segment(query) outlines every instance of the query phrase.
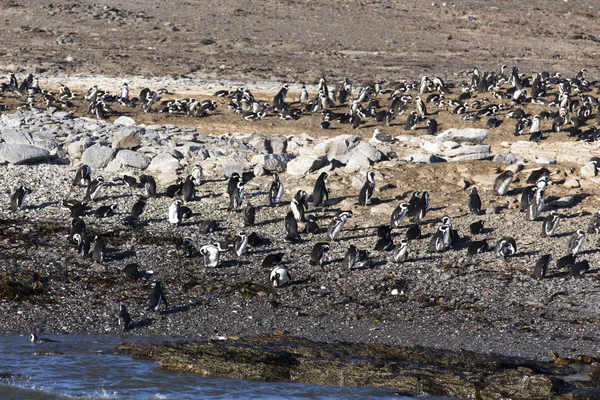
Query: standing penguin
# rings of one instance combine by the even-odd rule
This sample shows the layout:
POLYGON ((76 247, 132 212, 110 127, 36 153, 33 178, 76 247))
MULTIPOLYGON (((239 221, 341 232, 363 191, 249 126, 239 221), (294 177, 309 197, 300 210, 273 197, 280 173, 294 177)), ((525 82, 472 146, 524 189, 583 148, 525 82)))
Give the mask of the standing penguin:
POLYGON ((346 211, 338 213, 333 219, 328 228, 328 234, 331 240, 335 241, 338 239, 339 235, 343 228, 347 219, 353 216, 352 211, 346 211))
POLYGON ((270 281, 274 287, 280 287, 291 281, 291 277, 287 269, 283 267, 278 266, 273 269, 270 274, 270 281))
POLYGON ((168 303, 164 294, 162 283, 159 281, 155 281, 153 284, 153 288, 151 293, 147 299, 145 303, 148 307, 147 306, 147 310, 151 310, 158 311, 164 302, 165 308, 168 308, 168 303))
POLYGON ((131 329, 131 319, 130 315, 124 305, 121 304, 119 308, 119 312, 117 318, 117 322, 118 324, 123 326, 123 331, 127 331, 127 330, 131 329))
POLYGON ((534 279, 540 280, 544 278, 546 274, 549 264, 552 259, 552 257, 549 253, 540 257, 535 266, 533 271, 533 275, 534 279))
POLYGON ((399 244, 395 246, 393 254, 393 258, 394 262, 398 263, 402 263, 406 261, 408 258, 408 243, 409 243, 407 239, 404 238, 400 240, 399 244))
POLYGON ((10 210, 12 211, 21 210, 24 204, 26 198, 29 193, 31 193, 31 189, 30 189, 25 186, 20 186, 11 197, 11 201, 10 210))
POLYGON ((308 209, 308 194, 303 190, 299 190, 296 194, 292 200, 290 204, 291 211, 293 212, 295 219, 299 222, 306 222, 305 213, 308 209))
POLYGON ((575 256, 579 253, 584 243, 585 239, 585 234, 583 230, 579 229, 571 236, 568 242, 568 246, 569 252, 573 254, 575 256))
POLYGON ((179 224, 183 221, 182 220, 179 214, 179 210, 182 205, 183 205, 182 201, 178 199, 178 200, 173 201, 169 207, 168 212, 168 219, 171 224, 179 224))
POLYGON ((196 185, 200 185, 201 183, 203 171, 202 167, 200 165, 196 165, 192 168, 191 175, 193 177, 193 181, 196 185))
POLYGON ((232 212, 232 210, 237 212, 240 208, 244 197, 244 184, 242 180, 239 180, 236 187, 233 192, 230 198, 230 204, 228 210, 232 212))
POLYGON ((359 204, 364 206, 371 205, 371 199, 373 195, 375 188, 375 172, 371 170, 366 173, 366 180, 360 191, 359 196, 359 204))
POLYGON ((476 187, 474 186, 473 186, 470 191, 468 203, 469 211, 476 214, 480 214, 481 210, 481 200, 476 187))
POLYGON ((92 168, 90 166, 83 164, 77 171, 73 182, 73 186, 82 186, 87 187, 91 181, 92 168))
POLYGON ((296 220, 292 211, 289 211, 285 218, 285 226, 287 234, 285 240, 293 243, 297 243, 301 241, 301 238, 298 231, 298 224, 296 220))
POLYGON ((244 209, 244 213, 243 218, 245 227, 246 226, 251 226, 255 224, 256 209, 255 208, 251 203, 248 203, 246 207, 244 209))
POLYGON ((416 222, 422 220, 425 216, 429 208, 429 193, 425 190, 420 196, 415 203, 411 217, 412 222, 416 222))
POLYGON ((92 252, 92 259, 97 263, 103 264, 104 260, 106 244, 104 240, 100 235, 96 235, 94 238, 94 246, 92 252))
POLYGON ((506 195, 510 184, 514 178, 514 174, 512 170, 507 170, 502 173, 496 177, 493 188, 494 192, 501 196, 506 195))
POLYGON ((447 249, 447 244, 449 240, 449 234, 450 227, 444 224, 439 226, 437 231, 432 237, 429 244, 428 249, 429 252, 441 252, 447 249))
POLYGON ((183 184, 182 191, 182 196, 184 201, 189 202, 194 200, 196 194, 195 190, 195 186, 194 179, 192 175, 188 175, 185 180, 183 184))
POLYGON ((436 120, 434 119, 428 119, 427 123, 427 127, 428 135, 436 135, 438 130, 438 124, 436 120))
POLYGON ((301 104, 308 104, 309 100, 309 95, 305 85, 303 83, 299 100, 301 104))
POLYGON ((402 222, 408 214, 409 208, 409 204, 407 203, 400 203, 394 210, 391 217, 391 227, 396 228, 400 227, 402 222))
POLYGON ((139 196, 138 201, 134 204, 130 213, 131 217, 137 220, 145 210, 147 206, 147 197, 143 196, 139 196))
POLYGON ((281 182, 277 173, 273 173, 273 181, 271 184, 268 195, 268 205, 272 206, 280 203, 283 197, 284 191, 284 186, 282 182, 281 182))
POLYGON ((323 205, 324 206, 329 197, 329 193, 326 187, 325 180, 328 176, 326 172, 322 172, 316 181, 314 187, 312 196, 313 198, 313 202, 315 206, 319 206, 323 205))
POLYGON ((242 256, 246 251, 247 250, 248 242, 248 236, 244 232, 240 232, 235 236, 234 243, 234 250, 238 257, 242 256))
POLYGON ((237 187, 239 182, 243 180, 242 179, 238 172, 233 172, 231 175, 230 179, 228 181, 227 190, 227 194, 228 194, 230 198, 237 187))
POLYGON ((273 109, 278 110, 282 110, 284 105, 286 96, 289 89, 289 85, 287 84, 283 84, 281 89, 280 90, 275 96, 273 99, 273 109))
POLYGON ((312 265, 317 265, 322 266, 325 262, 325 253, 330 249, 330 245, 325 242, 317 242, 313 247, 311 252, 310 263, 312 265))
POLYGON ((155 197, 157 196, 156 187, 156 183, 153 177, 149 175, 141 175, 139 179, 141 184, 145 185, 144 186, 145 195, 148 197, 155 197))
POLYGON ((544 220, 542 224, 542 237, 548 237, 553 236, 559 224, 560 220, 560 215, 556 213, 553 209, 548 216, 544 220))
POLYGON ((98 176, 98 177, 90 182, 87 187, 85 199, 89 201, 95 200, 98 196, 101 190, 105 183, 104 179, 102 176, 98 176))
POLYGON ((215 245, 206 245, 200 248, 200 253, 203 257, 205 267, 217 267, 220 257, 220 244, 216 243, 215 245))

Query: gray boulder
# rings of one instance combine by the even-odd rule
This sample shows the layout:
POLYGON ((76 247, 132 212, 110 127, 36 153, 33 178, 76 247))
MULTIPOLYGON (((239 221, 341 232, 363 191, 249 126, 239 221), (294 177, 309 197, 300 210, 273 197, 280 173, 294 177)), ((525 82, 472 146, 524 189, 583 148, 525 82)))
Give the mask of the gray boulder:
POLYGON ((353 152, 353 154, 359 154, 363 155, 369 159, 373 163, 381 161, 383 158, 383 153, 372 145, 366 142, 360 142, 356 147, 353 152))
POLYGON ((138 147, 141 145, 142 139, 139 130, 136 128, 124 128, 115 132, 113 137, 112 146, 113 149, 130 149, 138 147))
POLYGON ((49 160, 50 154, 48 150, 26 144, 16 144, 0 143, 0 163, 20 164, 26 164, 49 160))
POLYGON ((89 147, 91 143, 89 139, 85 138, 87 139, 83 139, 70 143, 67 147, 67 151, 70 157, 75 158, 81 158, 84 151, 89 147))
POLYGON ((163 152, 154 157, 150 163, 148 167, 149 170, 153 170, 158 172, 165 171, 172 171, 170 170, 176 171, 182 167, 177 158, 173 157, 170 153, 163 152))
POLYGON ((343 163, 347 162, 350 156, 350 151, 356 147, 361 140, 360 136, 348 134, 344 134, 324 141, 314 146, 314 150, 321 155, 326 155, 329 161, 337 160, 343 163))
POLYGON ((367 169, 371 166, 371 162, 368 157, 361 153, 354 153, 349 159, 344 169, 345 172, 350 173, 359 171, 363 169, 367 169))
POLYGON ((45 149, 50 151, 58 147, 55 137, 56 136, 49 133, 39 132, 32 132, 24 129, 12 128, 3 128, 0 134, 6 143, 11 144, 25 144, 45 149))
POLYGON ((506 164, 516 164, 518 161, 517 157, 512 154, 508 153, 510 154, 497 153, 492 160, 494 162, 506 164))
POLYGON ((445 131, 437 135, 436 139, 440 142, 449 141, 454 141, 460 143, 480 143, 487 138, 489 134, 489 130, 485 129, 470 128, 462 129, 456 129, 452 128, 445 131))
POLYGON ((102 146, 100 143, 96 143, 85 150, 82 155, 82 162, 96 169, 103 168, 113 159, 115 154, 114 150, 106 146, 102 146))
POLYGON ((446 160, 445 159, 440 157, 433 154, 422 154, 419 153, 415 154, 409 155, 404 159, 412 163, 417 164, 424 164, 440 162, 446 162, 446 160))
POLYGON ((281 135, 275 135, 277 136, 272 136, 270 139, 270 143, 271 149, 273 154, 279 154, 286 153, 287 151, 288 141, 286 137, 281 135))
POLYGON ((293 159, 293 156, 288 154, 267 154, 265 155, 257 155, 252 158, 251 162, 262 166, 265 171, 274 172, 280 173, 286 171, 288 162, 293 159))
POLYGON ((129 166, 130 167, 139 169, 143 169, 147 168, 150 163, 150 159, 143 155, 131 150, 120 150, 117 154, 115 158, 118 162, 125 166, 129 166))
POLYGON ((326 158, 322 156, 312 155, 305 155, 296 158, 292 160, 287 163, 287 174, 294 176, 302 176, 306 174, 317 170, 325 166, 326 162, 326 158))

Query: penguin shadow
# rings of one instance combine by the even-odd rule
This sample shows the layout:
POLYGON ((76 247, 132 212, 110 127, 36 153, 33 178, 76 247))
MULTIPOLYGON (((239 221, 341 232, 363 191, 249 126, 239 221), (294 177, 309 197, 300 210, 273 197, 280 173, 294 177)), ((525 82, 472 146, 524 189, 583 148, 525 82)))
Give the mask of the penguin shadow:
POLYGON ((344 196, 340 197, 332 198, 327 199, 327 200, 325 203, 326 206, 332 206, 336 205, 349 198, 355 196, 344 196))
POLYGON ((364 129, 375 128, 381 125, 378 124, 376 123, 368 123, 362 122, 358 129, 364 129))
POLYGON ((600 251, 600 249, 590 249, 579 252, 579 255, 591 255, 596 253, 600 251))
POLYGON ((575 232, 576 231, 572 231, 570 232, 563 232, 559 234, 552 235, 553 238, 560 238, 572 236, 575 232))
POLYGON ((33 210, 39 210, 53 205, 57 205, 60 203, 57 201, 50 201, 35 205, 31 205, 26 209, 33 210))
POLYGON ((530 256, 534 256, 540 253, 540 250, 531 250, 529 251, 524 251, 518 252, 512 257, 521 257, 530 256))
POLYGON ((131 194, 121 194, 117 195, 107 195, 94 199, 94 201, 87 204, 91 206, 92 204, 97 203, 102 201, 111 200, 116 200, 118 199, 131 197, 131 194))
POLYGON ((136 256, 136 252, 132 250, 119 251, 118 249, 108 249, 106 254, 110 254, 110 260, 115 261, 117 261, 136 256))
POLYGON ((285 219, 281 218, 272 218, 274 219, 264 220, 259 222, 255 222, 254 226, 259 226, 268 225, 276 223, 283 223, 285 219))

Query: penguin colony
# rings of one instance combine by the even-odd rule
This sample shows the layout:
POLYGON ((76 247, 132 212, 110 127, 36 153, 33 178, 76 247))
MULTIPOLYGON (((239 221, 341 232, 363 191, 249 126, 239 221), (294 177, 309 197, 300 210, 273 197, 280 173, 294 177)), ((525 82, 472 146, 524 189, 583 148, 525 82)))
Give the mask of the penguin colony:
MULTIPOLYGON (((355 90, 347 77, 341 82, 338 89, 329 86, 324 78, 319 81, 317 94, 312 98, 304 85, 297 102, 288 102, 290 87, 285 83, 270 104, 258 102, 247 88, 215 92, 215 97, 227 99, 227 107, 243 119, 249 121, 277 116, 283 120, 297 120, 307 114, 320 113, 322 129, 332 129, 334 122, 358 128, 370 119, 380 125, 373 131, 373 141, 383 144, 393 143, 396 139, 385 131, 384 125, 402 124, 398 119, 405 114, 404 130, 413 130, 422 125, 431 136, 437 133, 438 123, 432 117, 432 110, 446 109, 464 121, 477 121, 488 117, 486 125, 491 129, 514 120, 516 137, 528 133, 531 141, 542 141, 554 132, 568 131, 570 136, 587 142, 600 140, 593 124, 585 128, 596 110, 596 123, 600 123, 597 100, 591 93, 600 84, 587 80, 587 71, 583 70, 573 78, 564 78, 559 74, 537 73, 530 77, 523 76, 515 66, 510 74, 504 65, 500 72, 482 73, 474 69, 469 83, 459 88, 447 84, 439 78, 424 77, 418 82, 402 81, 392 89, 385 89, 380 83, 355 90), (549 110, 530 117, 522 109, 525 103, 542 105, 549 110), (381 107, 379 99, 388 96, 388 108, 381 107), (450 99, 450 94, 459 92, 458 99, 450 99), (347 106, 347 112, 337 111, 347 106)), ((496 239, 487 238, 483 220, 473 221, 468 232, 461 233, 453 227, 451 215, 437 220, 426 220, 430 205, 429 193, 417 188, 398 201, 386 224, 377 227, 372 248, 361 249, 345 240, 353 213, 350 209, 334 209, 327 183, 328 174, 322 171, 312 187, 286 192, 285 178, 273 173, 271 184, 262 191, 268 195, 261 205, 255 202, 256 193, 249 194, 246 187, 253 177, 251 173, 232 173, 222 187, 228 198, 228 212, 242 214, 245 228, 251 231, 264 207, 283 207, 289 210, 281 222, 283 252, 274 251, 266 254, 263 261, 264 275, 273 287, 282 288, 294 284, 291 254, 295 243, 314 242, 311 253, 303 255, 311 265, 325 267, 331 263, 342 262, 346 268, 373 268, 375 258, 398 264, 411 262, 411 246, 425 247, 432 254, 464 250, 471 258, 490 250, 505 264, 518 259, 520 249, 519 238, 504 236, 498 227, 496 239), (327 256, 333 248, 345 247, 343 262, 327 256)), ((110 241, 104 238, 102 232, 89 233, 84 218, 120 218, 122 225, 131 229, 148 229, 149 221, 144 221, 144 211, 151 200, 163 195, 173 199, 165 213, 165 219, 174 226, 195 229, 204 235, 219 229, 218 221, 195 219, 194 204, 200 203, 195 189, 202 184, 202 168, 194 165, 184 180, 161 191, 151 175, 121 176, 109 182, 87 165, 81 165, 73 180, 73 186, 81 189, 80 199, 63 199, 71 220, 69 239, 75 252, 100 264, 110 263, 110 241), (106 187, 121 183, 130 187, 133 201, 130 211, 120 210, 114 204, 94 206, 106 187)), ((112 95, 93 86, 83 97, 88 104, 88 112, 103 120, 116 113, 109 103, 116 103, 123 107, 140 107, 145 112, 179 113, 194 117, 208 117, 217 112, 219 101, 187 99, 161 101, 160 94, 169 94, 166 89, 153 91, 145 87, 137 98, 130 98, 128 85, 124 84, 118 95, 112 95)), ((520 209, 528 220, 540 222, 540 236, 551 237, 556 235, 562 216, 555 210, 549 210, 545 201, 551 180, 549 170, 543 168, 533 172, 527 181, 531 186, 514 188, 515 173, 508 168, 497 176, 492 191, 494 196, 506 196, 517 191, 521 196, 520 209)), ((255 232, 247 233, 241 230, 213 242, 197 243, 183 234, 174 244, 181 257, 196 258, 206 268, 218 268, 225 262, 239 262, 246 255, 269 241, 255 232)), ((543 279, 552 268, 551 261, 556 260, 554 271, 580 277, 590 269, 589 262, 581 257, 587 234, 600 234, 600 211, 590 220, 589 227, 577 229, 568 239, 565 253, 542 255, 530 272, 535 279, 543 279)), ((39 87, 38 80, 30 74, 19 85, 14 74, 9 74, 9 83, 2 83, 0 90, 6 95, 27 96, 25 108, 36 109, 41 97, 46 107, 70 108, 76 95, 63 84, 58 95, 39 87)), ((375 170, 368 170, 364 176, 364 184, 358 193, 335 193, 356 196, 356 207, 369 207, 380 202, 376 197, 378 176, 375 170)), ((145 303, 148 310, 158 312, 169 307, 161 281, 155 281, 145 303)), ((15 213, 28 207, 26 199, 33 190, 23 185, 14 189, 9 208, 15 213)), ((467 211, 481 216, 484 205, 476 187, 471 187, 465 199, 467 211)), ((136 326, 123 303, 119 304, 116 322, 126 330, 136 326)), ((130 264, 122 271, 128 279, 150 279, 153 271, 139 271, 136 264, 130 264)))

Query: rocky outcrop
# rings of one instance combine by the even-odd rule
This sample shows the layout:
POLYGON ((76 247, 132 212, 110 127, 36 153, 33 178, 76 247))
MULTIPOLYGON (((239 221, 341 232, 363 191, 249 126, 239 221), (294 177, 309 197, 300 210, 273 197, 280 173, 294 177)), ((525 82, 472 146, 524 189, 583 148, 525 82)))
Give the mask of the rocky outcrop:
POLYGON ((0 164, 6 163, 18 165, 19 164, 27 164, 42 161, 47 161, 50 157, 50 153, 48 150, 26 144, 16 144, 0 143, 0 164))

